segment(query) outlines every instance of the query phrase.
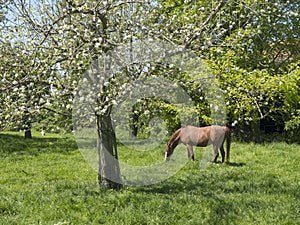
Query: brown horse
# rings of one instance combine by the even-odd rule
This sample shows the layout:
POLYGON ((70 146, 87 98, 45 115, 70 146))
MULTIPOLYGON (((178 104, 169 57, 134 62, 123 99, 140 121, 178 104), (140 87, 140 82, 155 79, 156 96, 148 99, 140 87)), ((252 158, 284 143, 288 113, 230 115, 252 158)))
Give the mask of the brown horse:
POLYGON ((215 164, 219 154, 218 150, 219 148, 221 153, 222 159, 222 163, 224 163, 225 153, 223 145, 226 138, 227 147, 226 158, 226 162, 229 162, 230 149, 231 137, 231 131, 229 127, 225 126, 212 125, 212 126, 201 127, 187 126, 179 129, 175 131, 169 140, 166 145, 165 157, 165 161, 168 161, 174 150, 178 144, 183 143, 187 148, 188 153, 188 157, 194 161, 193 146, 204 147, 211 144, 213 145, 214 153, 214 157, 213 161, 215 164))

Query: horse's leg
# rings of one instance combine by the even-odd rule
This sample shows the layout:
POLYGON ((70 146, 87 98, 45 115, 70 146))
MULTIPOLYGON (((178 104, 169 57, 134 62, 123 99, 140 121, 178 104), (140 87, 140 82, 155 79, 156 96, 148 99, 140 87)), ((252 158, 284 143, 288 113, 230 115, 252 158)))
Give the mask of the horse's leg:
POLYGON ((222 158, 222 163, 224 163, 225 159, 225 153, 223 145, 223 143, 220 148, 220 150, 222 158))
POLYGON ((213 144, 214 154, 213 164, 214 163, 216 163, 219 153, 218 152, 218 148, 216 144, 213 144))
POLYGON ((191 158, 193 162, 194 160, 195 162, 194 158, 193 147, 192 146, 187 144, 186 146, 187 148, 188 154, 188 158, 191 158))
POLYGON ((191 155, 188 145, 186 145, 187 148, 188 158, 192 157, 191 156, 191 155))

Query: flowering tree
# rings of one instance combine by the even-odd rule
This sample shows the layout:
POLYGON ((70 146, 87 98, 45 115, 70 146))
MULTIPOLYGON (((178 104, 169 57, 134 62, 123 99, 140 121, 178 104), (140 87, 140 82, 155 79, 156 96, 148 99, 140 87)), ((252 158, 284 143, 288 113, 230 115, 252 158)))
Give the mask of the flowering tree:
MULTIPOLYGON (((21 122, 25 117, 27 126, 38 113, 42 113, 46 110, 65 115, 71 115, 71 108, 75 90, 82 75, 88 68, 90 63, 96 60, 98 56, 123 43, 130 39, 139 32, 138 28, 142 19, 142 15, 148 5, 147 1, 35 1, 15 0, 8 5, 8 18, 3 26, 2 40, 6 43, 2 45, 1 70, 1 94, 4 107, 1 115, 6 124, 2 124, 3 128, 17 120, 21 122)), ((117 157, 114 147, 116 140, 112 133, 111 123, 108 104, 102 114, 97 115, 100 142, 99 151, 104 147, 113 155, 117 157)), ((99 176, 99 182, 103 187, 116 189, 120 188, 120 183, 109 181, 102 172, 99 176)))

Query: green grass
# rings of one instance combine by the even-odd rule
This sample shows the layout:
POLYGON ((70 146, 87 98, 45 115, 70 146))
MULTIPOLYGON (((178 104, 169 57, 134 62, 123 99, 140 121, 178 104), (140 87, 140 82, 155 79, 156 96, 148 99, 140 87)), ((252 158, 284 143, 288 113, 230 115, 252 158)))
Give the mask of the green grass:
MULTIPOLYGON (((35 133, 33 140, 25 140, 20 133, 0 133, 0 224, 139 224, 281 224, 300 224, 300 146, 291 144, 279 143, 271 143, 262 145, 233 143, 232 147, 231 164, 211 164, 203 170, 199 166, 204 149, 199 148, 195 149, 196 163, 189 162, 174 176, 158 184, 141 187, 126 186, 122 191, 101 191, 97 185, 97 174, 86 162, 77 147, 73 137, 69 135, 64 136, 54 135, 42 137, 35 133)), ((125 147, 120 147, 119 152, 123 159, 131 162, 135 161, 133 152, 127 153, 125 147)), ((157 159, 151 154, 139 154, 138 158, 142 157, 145 162, 157 159)), ((158 157, 163 157, 163 146, 161 152, 158 157)))

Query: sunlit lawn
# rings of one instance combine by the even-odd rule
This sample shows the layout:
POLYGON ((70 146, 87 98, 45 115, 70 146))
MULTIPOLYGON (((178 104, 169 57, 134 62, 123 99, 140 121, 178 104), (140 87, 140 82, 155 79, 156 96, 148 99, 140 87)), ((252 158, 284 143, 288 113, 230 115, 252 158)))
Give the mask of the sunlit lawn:
MULTIPOLYGON (((300 146, 292 144, 280 143, 272 143, 260 145, 236 143, 232 144, 231 164, 210 164, 205 168, 199 167, 204 150, 200 148, 195 149, 196 163, 189 162, 174 176, 155 185, 138 187, 126 186, 122 191, 101 191, 97 185, 97 174, 86 162, 77 147, 72 135, 50 135, 42 137, 35 132, 33 140, 24 140, 22 134, 16 133, 1 133, 0 138, 0 224, 140 224, 281 224, 300 224, 300 146)), ((137 158, 132 152, 127 154, 127 149, 120 145, 119 152, 121 159, 132 163, 136 160, 148 162, 154 159, 152 154, 138 154, 137 158)), ((158 151, 159 157, 163 158, 163 144, 158 151)))

